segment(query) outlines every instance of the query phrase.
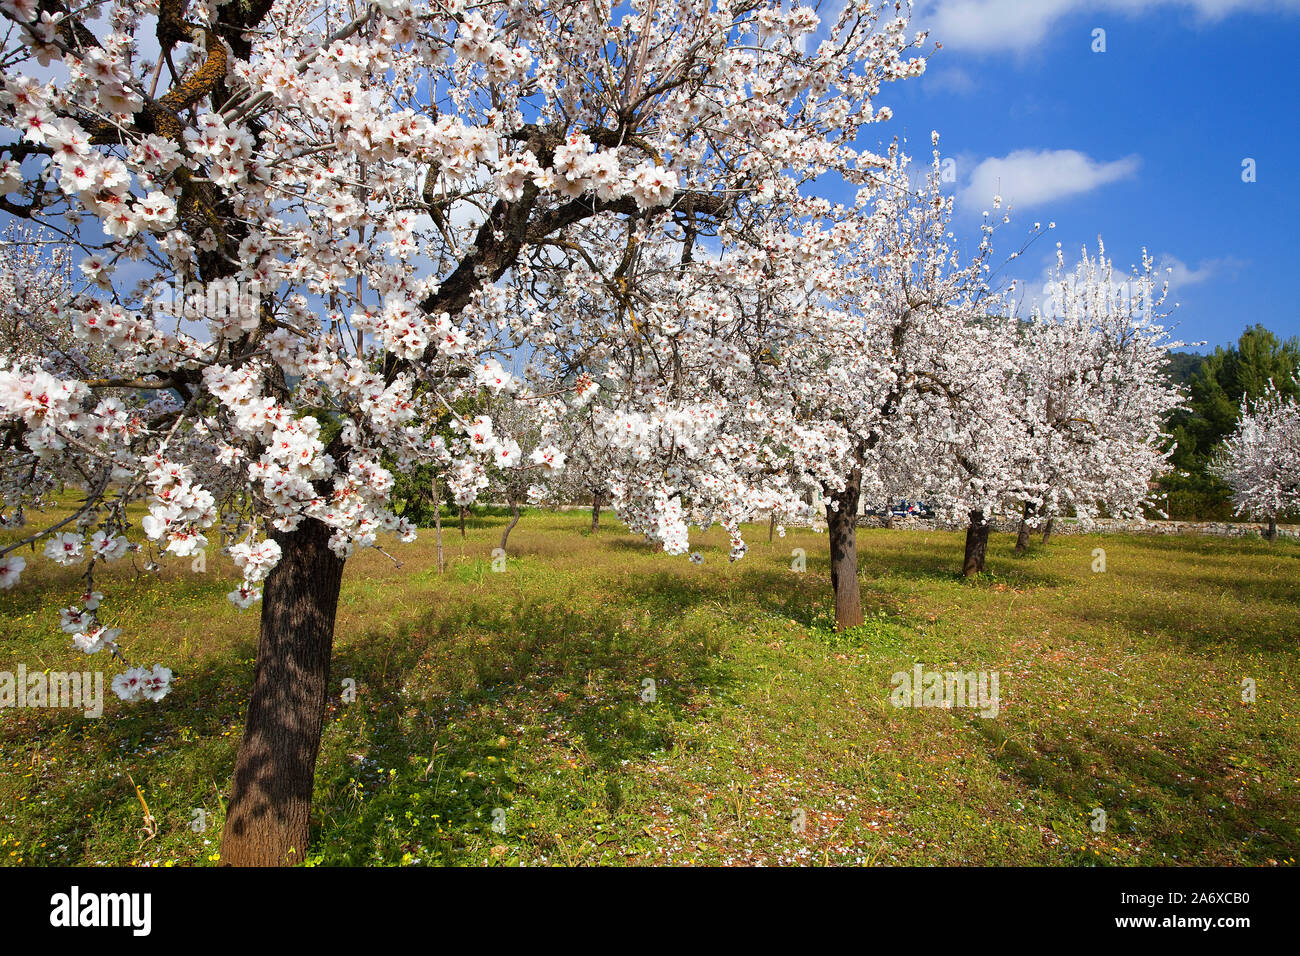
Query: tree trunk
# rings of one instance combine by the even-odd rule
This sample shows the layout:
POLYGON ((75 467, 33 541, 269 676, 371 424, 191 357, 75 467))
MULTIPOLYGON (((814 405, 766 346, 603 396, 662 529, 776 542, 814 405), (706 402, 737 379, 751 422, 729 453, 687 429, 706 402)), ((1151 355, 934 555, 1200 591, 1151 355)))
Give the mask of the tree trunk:
POLYGON ((441 523, 441 505, 438 493, 436 475, 433 480, 432 485, 435 513, 435 530, 438 566, 439 574, 443 574, 445 570, 445 563, 441 523))
POLYGON ((829 532, 831 581, 834 594, 836 628, 841 630, 863 624, 856 543, 857 506, 861 487, 861 469, 853 469, 844 490, 828 497, 826 508, 829 532))
POLYGON ((327 547, 331 531, 321 522, 308 518, 294 532, 272 536, 282 548, 282 557, 265 582, 254 680, 243 735, 237 755, 230 801, 221 843, 220 860, 226 866, 276 866, 302 862, 308 848, 310 805, 326 703, 334 626, 344 562, 327 547))
POLYGON ((1271 543, 1276 541, 1278 537, 1278 531, 1276 517, 1270 517, 1266 534, 1267 540, 1271 543))
POLYGON ((462 505, 459 509, 459 521, 460 533, 463 540, 466 536, 466 525, 465 521, 466 517, 466 508, 462 505))
POLYGON ((770 517, 769 528, 769 544, 773 543, 774 539, 774 534, 776 523, 776 517, 774 511, 770 517))
POLYGON ((1049 518, 1045 526, 1042 538, 1042 544, 1046 545, 1049 541, 1053 532, 1054 518, 1049 518))
POLYGON ((592 534, 598 533, 599 525, 601 501, 601 493, 598 491, 593 493, 591 512, 591 525, 590 530, 592 534))
POLYGON ((500 541, 499 547, 503 552, 506 550, 508 538, 511 532, 518 522, 520 517, 518 502, 511 499, 510 504, 512 516, 511 520, 503 530, 500 541))
POLYGON ((1030 531, 1027 519, 1034 515, 1035 508, 1029 502, 1025 502, 1023 510, 1022 518, 1019 524, 1017 536, 1017 541, 1014 549, 1015 553, 1024 553, 1028 551, 1030 544, 1030 531))
POLYGON ((969 513, 969 522, 966 538, 962 574, 968 578, 984 571, 985 561, 991 523, 985 521, 983 511, 974 510, 969 513))

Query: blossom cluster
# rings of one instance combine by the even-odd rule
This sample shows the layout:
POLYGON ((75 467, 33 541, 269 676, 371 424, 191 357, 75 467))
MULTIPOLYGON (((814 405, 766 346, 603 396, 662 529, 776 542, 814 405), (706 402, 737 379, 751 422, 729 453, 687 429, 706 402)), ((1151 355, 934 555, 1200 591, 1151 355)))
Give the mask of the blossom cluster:
POLYGON ((1273 520, 1284 514, 1300 509, 1300 404, 1293 394, 1287 395, 1271 382, 1269 391, 1257 400, 1244 400, 1236 427, 1212 464, 1213 472, 1230 487, 1237 513, 1273 520))

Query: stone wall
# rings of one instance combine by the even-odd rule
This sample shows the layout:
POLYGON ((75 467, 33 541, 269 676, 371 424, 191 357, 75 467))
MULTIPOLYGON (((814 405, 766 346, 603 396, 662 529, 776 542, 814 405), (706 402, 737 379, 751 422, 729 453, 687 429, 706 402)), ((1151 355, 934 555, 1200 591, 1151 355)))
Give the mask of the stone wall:
MULTIPOLYGON (((1195 534, 1228 537, 1260 537, 1267 528, 1267 524, 1250 522, 1199 522, 1154 520, 1142 522, 1099 519, 1084 527, 1074 519, 1057 519, 1053 526, 1053 534, 1127 533, 1132 534, 1180 535, 1195 534)), ((965 526, 923 518, 894 518, 892 527, 897 530, 964 530, 965 526)), ((1019 520, 1007 517, 994 520, 994 528, 997 532, 1016 534, 1019 520)), ((1278 525, 1279 537, 1300 538, 1300 525, 1278 525)), ((884 527, 885 519, 875 516, 864 516, 859 519, 859 527, 884 527)))

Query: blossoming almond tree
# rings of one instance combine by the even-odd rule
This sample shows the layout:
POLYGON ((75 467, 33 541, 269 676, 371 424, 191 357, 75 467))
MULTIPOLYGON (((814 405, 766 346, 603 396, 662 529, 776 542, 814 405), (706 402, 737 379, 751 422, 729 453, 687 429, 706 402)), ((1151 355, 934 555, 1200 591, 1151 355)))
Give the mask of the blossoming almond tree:
POLYGON ((1164 425, 1182 398, 1162 370, 1170 349, 1179 347, 1162 324, 1167 291, 1145 250, 1140 263, 1127 273, 1118 273, 1100 241, 1095 257, 1084 249, 1077 264, 1069 271, 1059 250, 1051 295, 1043 309, 1038 310, 1025 343, 1023 380, 1028 381, 1037 481, 1043 497, 1029 502, 1047 520, 1070 511, 1086 523, 1103 513, 1113 517, 1138 519, 1156 503, 1151 492, 1153 478, 1167 469, 1171 449, 1164 425))
POLYGON ((566 409, 565 403, 555 396, 545 397, 521 390, 517 400, 486 402, 471 422, 471 439, 491 448, 480 466, 484 492, 491 500, 505 502, 512 515, 502 531, 498 547, 503 554, 507 549, 510 534, 520 521, 520 506, 525 503, 539 504, 553 496, 558 477, 567 473, 567 454, 555 443, 566 409), (532 449, 525 454, 520 442, 532 449))
POLYGON ((987 294, 985 278, 993 228, 986 221, 977 251, 961 262, 950 231, 953 197, 942 194, 937 134, 933 134, 933 163, 918 187, 909 175, 910 160, 894 147, 872 188, 858 195, 864 217, 859 238, 830 270, 845 285, 826 288, 833 298, 831 333, 819 340, 805 333, 789 351, 799 359, 801 415, 827 433, 844 435, 835 480, 824 482, 836 624, 845 629, 862 623, 856 532, 858 504, 864 492, 868 500, 883 501, 906 493, 929 463, 917 452, 936 425, 934 409, 944 407, 943 396, 964 388, 976 394, 987 389, 994 402, 976 402, 981 407, 995 407, 997 390, 980 386, 1005 358, 978 319, 981 299, 987 294))
MULTIPOLYGON (((43 467, 75 458, 88 496, 76 519, 115 549, 129 528, 125 502, 144 499, 148 540, 176 556, 196 553, 217 528, 245 579, 231 600, 262 603, 257 663, 221 848, 226 864, 272 864, 301 859, 326 698, 334 616, 346 557, 384 532, 415 533, 389 509, 394 467, 436 464, 459 501, 482 484, 472 421, 453 442, 429 433, 430 413, 480 391, 509 397, 517 388, 500 355, 526 341, 551 348, 546 310, 575 286, 614 283, 628 302, 638 294, 637 275, 569 275, 585 246, 672 234, 685 247, 736 220, 781 242, 781 220, 768 212, 824 169, 850 163, 858 127, 889 115, 870 106, 881 83, 920 72, 903 15, 879 20, 874 3, 845 3, 834 21, 769 0, 637 0, 618 16, 601 0, 400 0, 334 5, 284 0, 87 0, 6 0, 0 120, 12 140, 0 148, 0 211, 62 229, 86 282, 69 327, 80 340, 113 353, 110 375, 54 375, 20 361, 5 371, 1 393, 6 465, 15 451, 43 467)), ((98 555, 66 541, 60 554, 93 567, 98 555)), ((637 334, 608 337, 600 347, 635 350, 637 334)), ((21 497, 19 473, 5 469, 6 492, 21 497)))
POLYGON ((862 623, 855 546, 856 501, 866 480, 873 495, 885 494, 914 447, 939 384, 963 380, 990 363, 990 347, 962 305, 983 290, 981 276, 988 243, 970 263, 958 267, 947 230, 952 200, 940 194, 937 164, 919 192, 910 181, 907 160, 896 147, 884 155, 860 154, 838 172, 859 191, 850 207, 786 194, 780 197, 794 226, 756 220, 724 223, 705 255, 693 256, 692 236, 656 245, 631 236, 625 250, 612 243, 604 252, 609 263, 588 255, 586 264, 604 276, 638 275, 654 295, 625 302, 616 283, 582 297, 583 312, 622 317, 637 345, 605 356, 581 356, 601 383, 590 416, 604 446, 620 450, 609 470, 616 505, 624 519, 675 554, 687 551, 687 526, 720 522, 731 534, 733 560, 746 552, 739 525, 759 514, 780 513, 786 521, 830 525, 836 618, 841 627, 862 623), (823 516, 810 509, 817 492, 829 499, 823 516), (676 256, 685 261, 681 268, 668 268, 676 256))
POLYGON ((914 494, 930 463, 921 453, 938 422, 937 415, 959 391, 972 397, 969 406, 986 412, 999 406, 998 377, 1008 358, 982 314, 993 227, 986 222, 976 252, 962 262, 949 231, 953 198, 942 193, 937 136, 933 134, 933 164, 917 185, 910 174, 910 160, 894 146, 859 192, 855 206, 825 232, 828 256, 811 273, 811 281, 826 306, 810 326, 792 322, 781 348, 783 387, 792 397, 797 419, 823 437, 835 452, 803 463, 802 478, 815 482, 825 498, 837 627, 862 624, 856 533, 858 504, 864 493, 872 502, 914 494))
POLYGON ((1230 487, 1237 513, 1264 519, 1269 523, 1266 534, 1270 541, 1276 541, 1278 517, 1300 509, 1300 405, 1293 396, 1286 396, 1273 387, 1255 402, 1244 400, 1236 429, 1226 439, 1213 464, 1214 473, 1230 487))
MULTIPOLYGON (((0 399, 0 407, 29 407, 49 390, 59 388, 60 379, 104 375, 112 356, 105 350, 76 340, 68 321, 73 285, 71 250, 51 232, 11 223, 0 238, 0 355, 4 364, 31 370, 25 381, 0 370, 0 389, 13 390, 0 399)), ((102 624, 97 614, 102 595, 95 588, 93 569, 96 563, 115 562, 134 549, 126 538, 101 527, 86 539, 93 517, 84 508, 46 533, 26 536, 4 548, 0 556, 0 589, 15 587, 28 563, 20 550, 43 539, 45 557, 59 565, 78 565, 90 558, 79 600, 59 611, 59 625, 76 649, 92 655, 102 650, 128 667, 112 679, 111 687, 124 701, 159 700, 168 692, 172 671, 164 666, 131 666, 117 639, 122 630, 102 624)), ((38 442, 36 447, 10 450, 0 474, 6 479, 0 484, 0 519, 6 527, 21 528, 26 522, 26 510, 53 504, 58 490, 85 477, 76 455, 57 454, 59 443, 56 439, 48 449, 38 442)))
POLYGON ((691 255, 691 238, 654 245, 632 236, 626 253, 612 244, 604 253, 613 262, 586 261, 602 275, 639 275, 655 295, 624 303, 617 285, 582 298, 584 313, 621 316, 637 343, 583 368, 602 375, 591 417, 604 445, 620 450, 609 470, 615 504, 626 521, 674 554, 687 551, 687 526, 720 522, 731 534, 733 560, 746 553, 739 526, 756 515, 780 513, 784 520, 830 526, 836 622, 845 628, 862 622, 856 553, 856 505, 865 481, 876 498, 894 489, 901 470, 916 467, 912 457, 941 387, 974 380, 997 356, 969 303, 982 293, 987 240, 970 263, 958 266, 947 229, 952 200, 940 193, 937 163, 919 192, 909 180, 907 160, 896 147, 884 155, 861 154, 839 172, 859 189, 853 206, 783 196, 795 227, 762 222, 724 224, 709 255, 690 259, 680 270, 667 268, 673 257, 691 255), (828 498, 824 516, 810 509, 816 491, 828 498))
POLYGON ((92 357, 83 355, 71 333, 65 317, 74 283, 72 257, 68 248, 55 233, 12 222, 0 234, 0 335, 0 362, 7 366, 22 357, 42 357, 51 367, 67 360, 63 357, 69 352, 85 366, 92 357))
POLYGON ((569 374, 560 377, 572 396, 564 415, 546 420, 547 440, 536 442, 537 463, 546 468, 547 461, 563 465, 558 471, 551 469, 546 481, 529 484, 521 497, 535 505, 566 506, 585 502, 591 506, 591 533, 598 532, 600 509, 610 501, 608 485, 611 472, 617 466, 616 451, 596 433, 590 405, 599 388, 589 373, 569 374))
POLYGON ((966 519, 968 531, 962 571, 967 576, 983 572, 990 526, 996 514, 1019 511, 1027 527, 1071 512, 1085 524, 1100 514, 1139 520, 1153 502, 1152 481, 1166 466, 1169 440, 1162 429, 1180 397, 1161 369, 1169 348, 1178 346, 1159 323, 1165 292, 1147 255, 1131 273, 1117 273, 1100 244, 1096 257, 1084 250, 1078 264, 1067 269, 1060 247, 1045 301, 1036 304, 1027 323, 999 324, 1001 340, 995 351, 1006 358, 1000 379, 971 392, 966 384, 945 394, 952 401, 935 413, 936 428, 929 433, 940 444, 926 473, 927 496, 951 516, 966 519))
POLYGON ((962 572, 967 577, 983 570, 991 521, 1011 488, 1018 488, 1019 461, 1027 454, 1026 429, 1015 402, 1017 343, 1014 317, 1004 312, 967 317, 966 348, 953 357, 942 379, 932 379, 928 394, 926 427, 917 431, 914 452, 900 473, 910 479, 912 497, 923 499, 940 518, 967 527, 962 572))

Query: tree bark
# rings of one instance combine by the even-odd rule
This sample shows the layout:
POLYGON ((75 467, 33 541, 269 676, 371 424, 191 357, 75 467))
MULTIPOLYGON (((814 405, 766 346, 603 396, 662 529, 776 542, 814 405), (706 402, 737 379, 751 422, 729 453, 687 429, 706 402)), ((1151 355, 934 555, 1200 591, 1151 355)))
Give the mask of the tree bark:
POLYGON ((466 517, 466 508, 462 505, 459 509, 459 524, 461 537, 464 539, 466 536, 466 525, 465 521, 466 517))
POLYGON ((769 544, 773 543, 774 539, 774 534, 776 523, 776 517, 774 511, 770 517, 769 528, 769 544))
POLYGON ((517 501, 511 499, 510 504, 512 516, 511 520, 503 530, 500 541, 499 547, 503 552, 506 550, 508 538, 511 532, 518 522, 520 518, 519 506, 517 501))
POLYGON ((1014 549, 1015 553, 1023 553, 1027 552, 1030 546, 1030 531, 1028 523, 1028 518, 1034 515, 1035 510, 1030 502, 1025 502, 1023 510, 1022 518, 1019 524, 1016 544, 1014 549))
POLYGON ((254 682, 236 763, 220 854, 224 866, 277 866, 302 862, 308 848, 310 805, 326 704, 334 625, 344 564, 328 547, 330 531, 322 522, 308 518, 294 532, 272 536, 282 548, 282 558, 265 580, 254 682))
POLYGON ((1053 532, 1054 518, 1049 518, 1045 526, 1042 538, 1042 544, 1046 545, 1049 541, 1053 532))
POLYGON ((601 495, 599 491, 593 493, 591 513, 591 525, 590 530, 593 535, 599 531, 599 525, 601 501, 601 495))
POLYGON ((983 512, 979 510, 972 510, 969 514, 969 522, 966 538, 964 559, 962 573, 964 577, 971 577, 984 571, 988 539, 991 525, 985 519, 983 512))
POLYGON ((1268 527, 1266 533, 1267 540, 1271 543, 1276 542, 1278 535, 1277 521, 1275 517, 1271 517, 1268 522, 1268 527))
POLYGON ((844 490, 828 496, 826 507, 829 533, 831 582, 834 594, 836 629, 841 630, 863 624, 856 543, 857 506, 861 488, 861 469, 854 469, 850 474, 844 490))

